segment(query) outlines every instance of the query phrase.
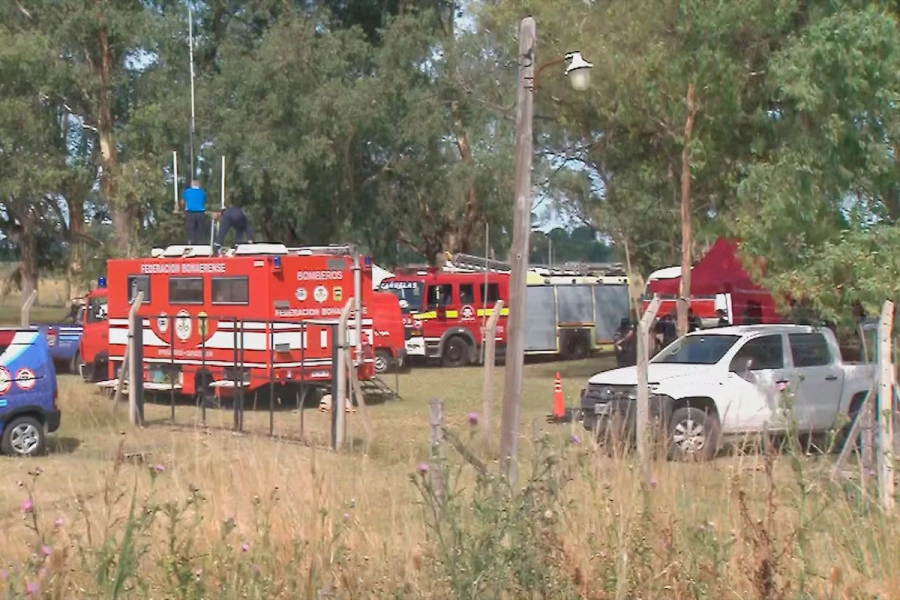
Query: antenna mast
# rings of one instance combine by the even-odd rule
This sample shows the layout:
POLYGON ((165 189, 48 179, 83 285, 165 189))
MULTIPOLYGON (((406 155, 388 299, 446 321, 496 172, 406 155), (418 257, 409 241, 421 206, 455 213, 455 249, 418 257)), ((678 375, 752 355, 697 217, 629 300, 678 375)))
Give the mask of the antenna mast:
POLYGON ((195 120, 195 105, 194 82, 193 44, 192 17, 192 11, 189 3, 188 5, 189 19, 189 50, 190 72, 191 117, 190 126, 190 179, 194 179, 196 175, 194 168, 194 144, 195 120))

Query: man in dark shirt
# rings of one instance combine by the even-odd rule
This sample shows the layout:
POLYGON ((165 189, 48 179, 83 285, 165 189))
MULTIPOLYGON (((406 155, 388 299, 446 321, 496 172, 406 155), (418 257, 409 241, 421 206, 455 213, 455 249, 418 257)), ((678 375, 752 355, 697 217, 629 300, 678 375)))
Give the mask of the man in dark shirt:
POLYGON ((216 213, 215 219, 219 222, 218 232, 215 241, 214 254, 218 255, 225 238, 229 230, 233 228, 235 231, 235 244, 247 242, 252 244, 253 232, 249 219, 242 209, 238 206, 232 204, 226 207, 223 211, 216 213))

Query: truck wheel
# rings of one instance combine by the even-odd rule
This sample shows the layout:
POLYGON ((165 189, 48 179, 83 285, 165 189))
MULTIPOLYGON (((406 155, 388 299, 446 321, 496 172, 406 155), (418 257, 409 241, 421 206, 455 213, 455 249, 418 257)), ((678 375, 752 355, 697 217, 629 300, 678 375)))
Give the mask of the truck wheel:
POLYGON ((389 351, 382 349, 380 349, 375 351, 375 360, 374 365, 376 374, 382 374, 390 372, 393 363, 393 359, 389 351))
POLYGON ((70 361, 68 367, 69 373, 74 374, 78 374, 80 371, 81 358, 80 351, 76 350, 76 353, 70 361))
POLYGON ((29 457, 43 453, 46 442, 43 424, 33 417, 26 416, 13 419, 6 428, 0 441, 0 449, 4 454, 25 457, 29 457))
POLYGON ((448 339, 445 344, 442 357, 443 366, 448 367, 461 367, 466 366, 469 362, 469 345, 460 336, 453 336, 448 339))
POLYGON ((710 460, 715 457, 718 450, 718 443, 721 426, 716 416, 696 407, 684 407, 673 412, 669 427, 669 457, 674 460, 710 460))

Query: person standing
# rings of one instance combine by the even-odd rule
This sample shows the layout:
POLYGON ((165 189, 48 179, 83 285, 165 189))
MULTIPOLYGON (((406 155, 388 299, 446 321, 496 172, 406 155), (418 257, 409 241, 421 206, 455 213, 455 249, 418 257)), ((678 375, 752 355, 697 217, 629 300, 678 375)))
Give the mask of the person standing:
POLYGON ((206 192, 200 187, 200 182, 196 180, 192 180, 190 187, 185 190, 181 202, 182 209, 184 210, 189 242, 190 245, 202 245, 205 239, 206 229, 206 192))
POLYGON ((253 233, 251 224, 249 219, 240 206, 231 203, 222 211, 216 213, 215 220, 219 222, 218 232, 215 240, 214 255, 218 255, 225 238, 229 230, 235 229, 235 244, 246 242, 253 243, 253 233))

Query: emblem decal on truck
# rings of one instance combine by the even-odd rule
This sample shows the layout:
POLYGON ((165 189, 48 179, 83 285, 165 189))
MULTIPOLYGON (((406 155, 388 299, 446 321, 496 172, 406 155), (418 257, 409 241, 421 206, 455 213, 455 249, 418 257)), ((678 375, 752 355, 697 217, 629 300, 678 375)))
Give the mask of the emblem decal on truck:
POLYGON ((341 302, 342 300, 342 287, 338 286, 333 289, 333 298, 335 302, 341 302))
POLYGON ((9 371, 6 367, 0 367, 0 395, 5 395, 10 389, 12 385, 12 379, 11 375, 9 371))
POLYGON ((325 286, 320 285, 315 288, 314 295, 315 300, 320 303, 324 303, 328 298, 328 294, 327 290, 325 286))
POLYGON ((307 298, 307 293, 306 288, 302 287, 297 287, 295 294, 296 299, 301 302, 305 302, 307 298))
POLYGON ((34 373, 31 369, 27 368, 22 368, 17 371, 16 376, 17 384, 20 389, 24 391, 28 391, 34 388, 36 382, 36 378, 34 373))
POLYGON ((463 320, 474 320, 475 316, 475 312, 472 306, 467 305, 462 307, 460 311, 460 315, 463 320))
POLYGON ((191 334, 192 330, 192 322, 189 313, 185 310, 181 310, 177 315, 175 327, 176 327, 176 336, 182 341, 187 341, 191 334))
POLYGON ((161 333, 165 334, 168 329, 169 320, 168 315, 163 311, 159 316, 157 320, 157 326, 161 333))

